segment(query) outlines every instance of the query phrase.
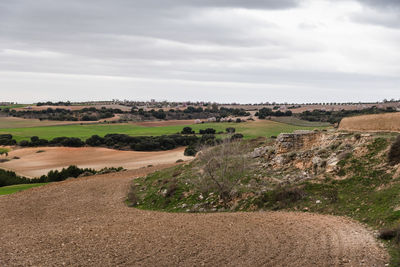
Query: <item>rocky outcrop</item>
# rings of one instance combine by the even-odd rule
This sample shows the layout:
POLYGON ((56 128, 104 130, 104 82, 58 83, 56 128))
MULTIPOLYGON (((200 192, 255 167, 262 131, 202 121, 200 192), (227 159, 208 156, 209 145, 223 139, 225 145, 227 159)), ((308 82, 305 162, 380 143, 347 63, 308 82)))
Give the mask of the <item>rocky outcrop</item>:
POLYGON ((254 149, 254 151, 250 153, 250 155, 252 158, 256 158, 260 157, 264 155, 268 152, 274 148, 270 146, 262 146, 264 147, 259 147, 254 149))
POLYGON ((278 154, 285 153, 292 151, 298 151, 302 150, 311 149, 320 145, 322 137, 322 133, 318 131, 310 131, 301 130, 291 133, 283 133, 278 136, 275 145, 275 149, 278 154))

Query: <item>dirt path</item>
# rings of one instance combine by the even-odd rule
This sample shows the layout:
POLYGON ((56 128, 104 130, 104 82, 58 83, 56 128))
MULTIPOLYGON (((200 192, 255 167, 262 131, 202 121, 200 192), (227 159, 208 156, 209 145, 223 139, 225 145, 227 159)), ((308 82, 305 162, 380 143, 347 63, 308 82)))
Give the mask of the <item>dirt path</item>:
POLYGON ((83 147, 79 148, 63 147, 38 147, 34 148, 26 148, 14 150, 9 153, 8 158, 12 160, 0 164, 0 168, 11 170, 22 176, 31 177, 38 177, 47 173, 51 170, 59 169, 73 165, 83 168, 89 168, 100 169, 106 167, 123 167, 127 169, 135 169, 151 165, 175 163, 177 159, 189 160, 194 158, 184 156, 184 149, 183 147, 172 150, 151 152, 125 151, 94 147, 83 147), (17 156, 20 159, 12 159, 17 156))
POLYGON ((0 266, 24 265, 47 266, 186 266, 200 265, 215 266, 348 266, 383 266, 387 260, 387 254, 377 243, 371 233, 358 224, 343 218, 302 213, 266 212, 244 213, 179 214, 145 211, 127 207, 123 203, 131 178, 153 171, 155 167, 133 171, 85 178, 56 183, 0 198, 0 266))

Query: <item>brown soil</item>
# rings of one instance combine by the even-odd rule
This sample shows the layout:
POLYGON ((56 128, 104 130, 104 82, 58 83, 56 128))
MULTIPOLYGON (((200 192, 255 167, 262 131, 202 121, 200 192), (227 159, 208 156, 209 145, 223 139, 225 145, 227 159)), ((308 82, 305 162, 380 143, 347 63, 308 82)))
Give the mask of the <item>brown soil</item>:
POLYGON ((150 168, 119 173, 75 179, 47 185, 0 198, 0 266, 190 266, 327 266, 384 266, 388 259, 386 252, 376 241, 371 233, 357 223, 344 218, 304 213, 266 212, 242 213, 186 214, 145 211, 127 207, 124 203, 129 184, 132 178, 149 173, 158 168, 150 168))
POLYGON ((58 169, 72 165, 76 165, 82 168, 89 168, 100 169, 104 167, 117 167, 121 166, 127 169, 135 169, 151 165, 173 163, 180 159, 186 160, 194 158, 184 156, 183 152, 185 148, 180 148, 168 151, 146 152, 113 150, 105 148, 86 147, 80 148, 56 147, 38 147, 36 148, 26 148, 14 150, 10 152, 8 157, 12 160, 0 164, 0 168, 15 171, 17 174, 28 177, 37 177, 47 173, 51 170, 58 169), (21 159, 12 159, 14 157, 18 157, 21 159), (37 151, 45 151, 40 153, 37 151))
POLYGON ((400 132, 400 111, 399 113, 395 113, 379 114, 350 117, 342 119, 342 120, 339 126, 339 130, 354 131, 381 132, 379 131, 396 132, 400 132))

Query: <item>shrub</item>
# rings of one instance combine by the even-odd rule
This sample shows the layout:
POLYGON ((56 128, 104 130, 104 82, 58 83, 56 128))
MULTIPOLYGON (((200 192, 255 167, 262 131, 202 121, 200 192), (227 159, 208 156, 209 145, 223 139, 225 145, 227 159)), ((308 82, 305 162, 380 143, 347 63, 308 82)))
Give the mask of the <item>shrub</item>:
POLYGON ((181 134, 194 134, 195 133, 192 129, 191 127, 184 127, 182 131, 181 130, 181 134))
POLYGON ((384 240, 391 240, 395 238, 396 243, 400 243, 400 227, 395 227, 397 228, 389 229, 384 229, 380 230, 379 234, 379 238, 383 239, 384 240))
POLYGON ((292 188, 288 187, 284 187, 284 188, 277 189, 274 193, 272 198, 273 202, 277 203, 279 208, 284 208, 292 204, 301 200, 305 197, 305 193, 301 188, 297 187, 292 188))
POLYGON ((54 145, 59 145, 67 147, 81 147, 85 145, 85 144, 81 139, 72 137, 59 137, 52 139, 49 143, 49 144, 54 145))
POLYGON ((19 145, 24 147, 25 146, 29 146, 30 145, 29 141, 25 140, 23 140, 19 142, 19 145))
POLYGON ((228 127, 227 129, 226 127, 226 133, 231 134, 235 133, 236 129, 232 127, 228 127))
POLYGON ((233 142, 226 140, 221 145, 212 148, 208 147, 204 147, 199 155, 199 161, 203 171, 199 173, 198 178, 193 183, 197 190, 202 191, 202 193, 216 192, 222 200, 227 204, 233 195, 234 188, 238 186, 242 178, 245 178, 246 174, 249 169, 250 158, 243 152, 244 148, 242 144, 238 142, 233 142))
POLYGON ((4 170, 0 169, 0 187, 5 186, 13 185, 18 184, 30 183, 31 179, 30 179, 23 177, 17 176, 15 172, 9 171, 4 170))
POLYGON ((10 134, 1 134, 0 137, 0 145, 5 145, 3 146, 12 145, 16 145, 16 141, 12 139, 12 135, 10 134))
POLYGON ((243 138, 243 134, 237 133, 231 136, 231 140, 235 140, 242 139, 243 138))
POLYGON ((94 135, 92 136, 85 141, 86 144, 90 146, 99 146, 104 145, 104 138, 101 137, 97 135, 94 135))
POLYGON ((195 156, 197 152, 197 151, 194 146, 189 146, 185 149, 184 154, 186 156, 195 156))
POLYGON ((400 163, 400 135, 399 135, 394 143, 391 145, 388 156, 389 160, 389 162, 391 165, 395 165, 399 163, 400 163))
POLYGON ((199 133, 203 135, 204 134, 215 134, 216 132, 216 130, 212 128, 208 128, 204 130, 201 129, 200 128, 199 133))
POLYGON ((301 200, 304 196, 305 195, 304 191, 299 188, 295 187, 296 188, 289 188, 285 187, 277 191, 274 198, 275 201, 288 202, 295 202, 301 200))

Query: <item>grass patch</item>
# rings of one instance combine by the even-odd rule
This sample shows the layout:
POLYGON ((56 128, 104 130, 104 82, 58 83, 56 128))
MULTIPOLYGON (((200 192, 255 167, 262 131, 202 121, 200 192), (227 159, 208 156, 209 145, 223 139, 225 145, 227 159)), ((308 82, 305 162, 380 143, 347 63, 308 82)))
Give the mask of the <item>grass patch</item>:
POLYGON ((23 184, 0 187, 0 195, 4 195, 11 194, 29 189, 35 187, 41 186, 46 184, 48 183, 36 183, 34 184, 23 184))
MULTIPOLYGON (((175 134, 181 131, 186 125, 178 126, 147 127, 130 124, 100 124, 98 125, 70 125, 50 126, 36 127, 18 128, 0 129, 0 134, 12 134, 16 141, 27 140, 32 136, 37 136, 49 140, 59 136, 72 137, 76 137, 84 140, 94 135, 104 136, 107 134, 113 133, 126 134, 132 136, 155 136, 175 134)), ((309 130, 315 129, 317 127, 307 127, 290 125, 282 123, 264 120, 264 121, 237 123, 211 123, 187 125, 188 126, 198 133, 200 129, 213 128, 218 132, 224 132, 227 127, 235 127, 237 133, 242 133, 245 139, 254 138, 261 136, 268 137, 277 135, 283 132, 291 132, 302 129, 309 130)))
POLYGON ((21 108, 29 106, 31 106, 31 104, 14 104, 12 105, 0 106, 0 109, 3 109, 7 108, 11 109, 16 108, 21 108))
POLYGON ((328 127, 333 125, 327 122, 315 122, 303 120, 298 118, 294 116, 289 116, 291 117, 271 117, 271 119, 272 121, 279 122, 291 125, 307 127, 328 127))
POLYGON ((9 152, 10 150, 6 148, 1 148, 0 146, 0 155, 4 154, 9 152))

